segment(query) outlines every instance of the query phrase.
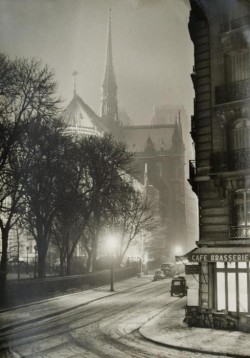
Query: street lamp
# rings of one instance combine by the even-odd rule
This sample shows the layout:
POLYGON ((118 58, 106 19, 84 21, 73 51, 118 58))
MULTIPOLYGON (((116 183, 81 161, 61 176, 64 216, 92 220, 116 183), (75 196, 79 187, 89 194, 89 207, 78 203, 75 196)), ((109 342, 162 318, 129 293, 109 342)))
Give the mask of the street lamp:
POLYGON ((108 238, 107 243, 107 247, 109 251, 111 258, 111 267, 110 284, 110 291, 113 292, 114 292, 114 261, 113 257, 114 251, 116 245, 116 241, 114 236, 110 235, 108 238))
POLYGON ((28 270, 28 258, 29 246, 26 247, 27 252, 27 256, 26 267, 26 273, 28 274, 29 273, 28 270))
POLYGON ((181 256, 183 252, 183 250, 181 246, 176 246, 175 249, 175 256, 181 256))

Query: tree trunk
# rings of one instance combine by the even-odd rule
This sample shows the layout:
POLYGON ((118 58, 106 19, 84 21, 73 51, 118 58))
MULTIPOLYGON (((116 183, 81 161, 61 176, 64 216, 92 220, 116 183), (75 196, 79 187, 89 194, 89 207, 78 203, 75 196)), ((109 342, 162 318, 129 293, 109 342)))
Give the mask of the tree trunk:
POLYGON ((121 264, 124 257, 127 251, 132 240, 131 238, 130 238, 127 243, 120 257, 119 264, 121 264))
POLYGON ((41 254, 38 250, 38 278, 44 278, 46 275, 46 254, 42 253, 41 254))
POLYGON ((94 247, 92 255, 92 271, 93 273, 96 269, 97 254, 97 247, 94 247))
POLYGON ((84 247, 87 254, 87 259, 86 266, 87 272, 93 272, 91 271, 90 271, 91 267, 92 257, 92 251, 88 246, 87 242, 85 241, 83 241, 84 247))
POLYGON ((8 247, 9 231, 10 229, 5 227, 1 227, 2 239, 2 254, 0 266, 0 292, 1 290, 0 299, 0 306, 5 306, 6 303, 8 298, 7 295, 6 285, 7 273, 8 252, 8 247))
POLYGON ((98 218, 95 222, 96 227, 94 231, 94 234, 92 238, 92 264, 91 262, 92 267, 92 271, 93 273, 96 269, 97 253, 98 246, 98 242, 100 230, 100 219, 98 216, 98 218))
POLYGON ((69 275, 71 274, 71 258, 68 254, 67 259, 67 263, 66 274, 69 275))
POLYGON ((60 252, 60 276, 63 276, 64 274, 64 257, 62 252, 60 252))
POLYGON ((7 267, 7 263, 8 243, 9 229, 7 228, 3 228, 2 226, 1 230, 2 236, 2 253, 0 267, 0 292, 1 290, 0 299, 0 305, 2 306, 6 303, 7 299, 6 290, 7 267))
POLYGON ((92 272, 92 251, 88 249, 87 251, 86 249, 87 255, 87 261, 86 266, 87 272, 92 272))
POLYGON ((2 253, 0 267, 0 283, 1 283, 6 281, 7 271, 7 267, 8 243, 9 229, 7 228, 3 228, 1 229, 2 237, 2 253))

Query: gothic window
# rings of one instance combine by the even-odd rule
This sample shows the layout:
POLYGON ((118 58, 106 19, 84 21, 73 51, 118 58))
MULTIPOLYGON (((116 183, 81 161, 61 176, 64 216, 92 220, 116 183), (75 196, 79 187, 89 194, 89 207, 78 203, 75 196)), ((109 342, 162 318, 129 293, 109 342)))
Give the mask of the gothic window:
POLYGON ((250 308, 248 294, 249 281, 250 277, 250 272, 249 263, 245 262, 241 262, 221 263, 217 262, 216 265, 216 295, 217 309, 222 310, 224 309, 233 312, 249 312, 250 308))
POLYGON ((250 120, 246 118, 241 118, 234 122, 234 123, 232 127, 231 134, 231 138, 232 150, 238 150, 243 149, 250 148, 250 120))

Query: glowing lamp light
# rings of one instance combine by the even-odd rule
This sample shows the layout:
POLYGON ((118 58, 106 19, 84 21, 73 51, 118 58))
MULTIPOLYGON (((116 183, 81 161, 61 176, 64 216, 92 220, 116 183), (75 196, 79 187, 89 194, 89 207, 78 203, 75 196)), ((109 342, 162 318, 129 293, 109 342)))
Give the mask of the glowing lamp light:
POLYGON ((183 251, 181 247, 182 246, 177 246, 175 249, 175 255, 177 256, 181 256, 181 255, 183 251))
POLYGON ((107 249, 112 252, 113 252, 116 247, 116 237, 113 235, 109 235, 107 239, 107 249))

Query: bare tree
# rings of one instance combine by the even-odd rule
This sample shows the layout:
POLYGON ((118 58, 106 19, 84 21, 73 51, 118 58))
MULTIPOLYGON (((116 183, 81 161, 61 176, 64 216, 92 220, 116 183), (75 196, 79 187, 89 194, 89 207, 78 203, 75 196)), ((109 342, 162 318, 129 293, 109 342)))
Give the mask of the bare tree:
POLYGON ((130 246, 135 243, 135 242, 141 234, 148 235, 154 232, 157 226, 159 221, 157 213, 155 206, 151 203, 148 198, 144 196, 141 192, 137 191, 133 191, 125 200, 120 201, 120 204, 118 208, 118 212, 114 219, 114 225, 119 231, 121 235, 120 244, 120 263, 121 263, 129 247, 130 246))
POLYGON ((26 144, 32 143, 32 133, 31 126, 33 128, 48 122, 58 114, 58 100, 54 97, 56 85, 53 79, 53 73, 45 66, 35 60, 18 59, 11 61, 4 55, 0 55, 0 121, 1 125, 0 162, 1 191, 0 202, 0 225, 2 236, 2 252, 0 273, 1 281, 6 281, 6 270, 9 232, 13 226, 19 219, 19 214, 22 213, 21 207, 24 203, 24 183, 28 180, 27 173, 28 173, 30 160, 33 156, 35 149, 26 144))
POLYGON ((82 147, 82 151, 86 153, 87 169, 89 175, 91 179, 90 204, 90 213, 89 220, 82 235, 82 241, 88 256, 87 270, 91 271, 95 270, 99 237, 103 227, 109 223, 110 215, 115 209, 115 203, 119 200, 119 196, 123 194, 127 191, 129 187, 127 179, 131 172, 132 168, 132 161, 133 155, 127 152, 124 144, 116 141, 108 134, 101 138, 95 137, 88 137, 82 147))
POLYGON ((27 172, 25 176, 21 178, 21 182, 23 189, 23 197, 25 201, 25 211, 22 216, 22 223, 29 234, 33 237, 36 242, 38 257, 37 265, 38 271, 38 278, 45 277, 45 263, 48 247, 51 239, 53 224, 58 208, 58 182, 65 180, 60 174, 59 166, 62 147, 61 145, 63 136, 61 123, 51 118, 50 123, 35 123, 30 126, 25 147, 28 153, 32 154, 27 165, 27 172))
POLYGON ((0 200, 0 226, 2 237, 2 253, 0 267, 0 281, 4 284, 7 272, 7 258, 9 233, 11 229, 18 221, 23 198, 22 186, 20 183, 20 177, 25 177, 24 172, 26 168, 23 164, 23 159, 20 154, 20 149, 23 148, 23 142, 27 136, 27 124, 41 121, 48 120, 52 113, 54 116, 57 106, 57 101, 54 97, 55 85, 53 81, 53 75, 47 66, 42 67, 40 63, 23 59, 10 60, 4 54, 0 54, 0 179, 1 183, 0 200))
POLYGON ((69 276, 70 272, 70 266, 72 258, 85 226, 89 219, 90 211, 89 199, 91 187, 91 179, 88 174, 87 167, 87 163, 85 159, 85 152, 82 151, 82 141, 85 141, 84 137, 73 140, 69 137, 64 137, 64 147, 62 155, 60 159, 58 157, 59 168, 60 174, 58 175, 57 190, 57 206, 58 208, 55 217, 53 229, 52 242, 57 248, 60 254, 60 272, 62 276, 66 272, 69 276))

